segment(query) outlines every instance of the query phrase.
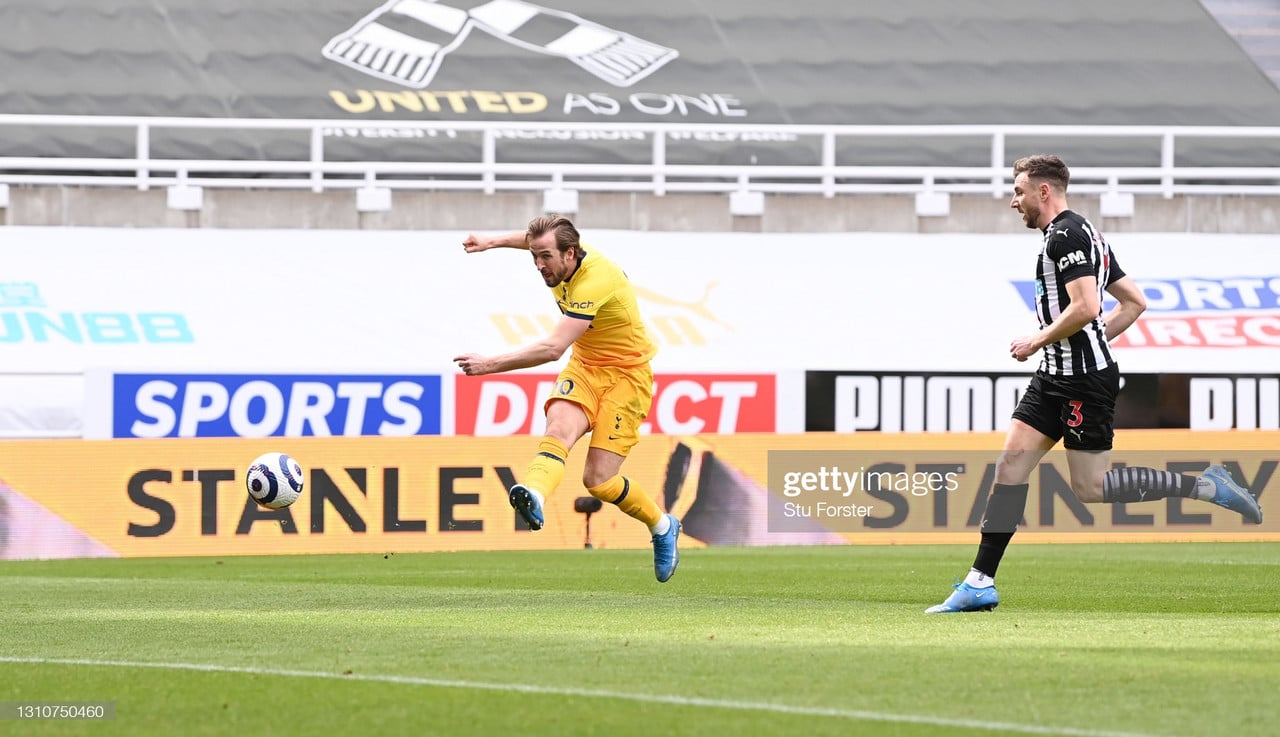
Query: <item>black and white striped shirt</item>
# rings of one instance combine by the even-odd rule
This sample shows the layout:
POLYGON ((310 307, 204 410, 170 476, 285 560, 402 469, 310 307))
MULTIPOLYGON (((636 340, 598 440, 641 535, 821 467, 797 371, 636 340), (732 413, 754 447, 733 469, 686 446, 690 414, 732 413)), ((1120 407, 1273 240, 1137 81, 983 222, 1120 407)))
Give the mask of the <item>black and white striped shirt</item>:
POLYGON ((1107 338, 1101 310, 1105 287, 1125 275, 1100 232, 1080 214, 1067 210, 1059 214, 1044 232, 1044 244, 1036 266, 1036 285, 1037 313, 1042 329, 1056 320, 1071 302, 1066 285, 1075 279, 1092 276, 1097 280, 1099 314, 1079 331, 1058 342, 1045 346, 1039 371, 1052 376, 1078 376, 1103 370, 1115 363, 1107 338))

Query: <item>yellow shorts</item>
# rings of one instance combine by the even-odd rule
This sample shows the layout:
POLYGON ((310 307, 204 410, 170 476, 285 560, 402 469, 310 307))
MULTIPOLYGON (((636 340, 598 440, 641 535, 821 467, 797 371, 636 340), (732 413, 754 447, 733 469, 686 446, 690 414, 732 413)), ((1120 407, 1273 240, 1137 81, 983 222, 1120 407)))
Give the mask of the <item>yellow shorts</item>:
POLYGON ((582 407, 589 421, 592 433, 590 446, 610 451, 625 457, 639 440, 641 423, 646 419, 653 398, 653 373, 649 364, 629 368, 588 366, 572 359, 559 375, 550 395, 544 405, 544 409, 557 399, 571 401, 582 407))

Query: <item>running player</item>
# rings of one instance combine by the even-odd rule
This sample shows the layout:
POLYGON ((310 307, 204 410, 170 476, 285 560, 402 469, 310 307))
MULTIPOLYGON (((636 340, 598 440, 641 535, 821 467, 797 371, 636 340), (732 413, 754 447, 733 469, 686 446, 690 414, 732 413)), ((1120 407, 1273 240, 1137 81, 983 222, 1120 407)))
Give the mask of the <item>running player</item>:
POLYGON ((1088 220, 1068 208, 1066 196, 1070 170, 1058 156, 1038 155, 1016 160, 1012 208, 1021 213, 1025 226, 1043 232, 1043 245, 1036 264, 1037 311, 1040 331, 1011 341, 1010 356, 1020 362, 1042 350, 1042 361, 1013 414, 982 524, 979 548, 971 571, 943 603, 926 609, 927 614, 991 610, 1000 602, 993 578, 1025 509, 1030 475, 1047 451, 1063 439, 1074 495, 1085 503, 1125 503, 1176 497, 1200 499, 1234 511, 1250 522, 1261 523, 1263 513, 1254 496, 1235 482, 1223 466, 1211 466, 1198 477, 1149 468, 1128 467, 1109 470, 1115 401, 1119 390, 1119 371, 1108 342, 1129 327, 1146 307, 1142 290, 1124 273, 1103 236, 1088 220), (1119 301, 1105 316, 1101 309, 1104 289, 1119 301))

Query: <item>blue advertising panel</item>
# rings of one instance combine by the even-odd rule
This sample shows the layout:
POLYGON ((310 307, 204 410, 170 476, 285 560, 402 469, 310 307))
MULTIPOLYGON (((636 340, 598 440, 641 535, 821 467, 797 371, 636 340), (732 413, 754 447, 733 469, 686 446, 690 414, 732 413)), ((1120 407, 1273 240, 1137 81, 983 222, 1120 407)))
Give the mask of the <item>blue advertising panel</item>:
POLYGON ((438 375, 189 374, 116 373, 112 384, 112 436, 118 438, 212 437, 385 436, 440 435, 442 378, 438 375))

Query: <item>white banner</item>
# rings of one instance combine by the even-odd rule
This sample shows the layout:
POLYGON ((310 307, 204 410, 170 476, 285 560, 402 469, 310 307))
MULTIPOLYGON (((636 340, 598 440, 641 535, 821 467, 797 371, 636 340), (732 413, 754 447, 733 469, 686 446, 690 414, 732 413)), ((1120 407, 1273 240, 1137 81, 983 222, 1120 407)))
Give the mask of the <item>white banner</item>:
MULTIPOLYGON (((83 229, 14 227, 0 231, 0 365, 8 372, 80 372, 90 367, 182 371, 436 372, 450 369, 454 354, 505 352, 542 336, 559 316, 528 255, 514 249, 464 254, 461 232, 371 232, 83 229)), ((1037 329, 1026 295, 1040 243, 1039 234, 720 234, 586 230, 584 240, 621 264, 637 287, 643 312, 661 349, 654 368, 667 371, 766 371, 793 369, 931 371, 1030 371, 1030 365, 1010 362, 1007 347, 1011 338, 1037 329)), ((1275 237, 1201 234, 1116 234, 1110 238, 1124 269, 1145 287, 1151 309, 1117 346, 1125 371, 1274 371, 1280 346, 1280 250, 1275 237)))

